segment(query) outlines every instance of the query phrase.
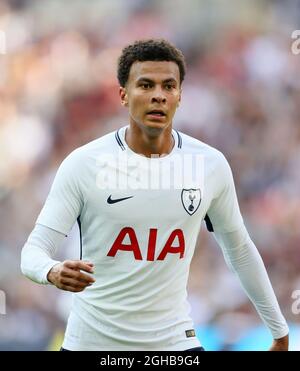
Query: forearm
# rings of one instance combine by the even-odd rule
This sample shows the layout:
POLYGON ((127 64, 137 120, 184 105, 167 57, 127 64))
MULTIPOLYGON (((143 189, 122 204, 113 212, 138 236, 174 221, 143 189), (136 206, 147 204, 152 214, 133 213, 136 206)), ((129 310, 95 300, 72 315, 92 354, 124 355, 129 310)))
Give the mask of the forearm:
POLYGON ((288 332, 288 327, 279 307, 276 297, 261 257, 254 244, 250 238, 244 226, 238 232, 225 233, 227 234, 215 232, 215 237, 222 249, 226 261, 228 265, 238 276, 242 285, 248 296, 255 306, 260 316, 272 333, 274 340, 285 336, 288 332))
POLYGON ((54 254, 64 239, 65 235, 42 225, 37 224, 29 237, 22 250, 21 259, 21 270, 23 274, 33 281, 42 284, 48 284, 47 275, 50 269, 55 265, 59 263, 59 261, 53 259, 54 254))

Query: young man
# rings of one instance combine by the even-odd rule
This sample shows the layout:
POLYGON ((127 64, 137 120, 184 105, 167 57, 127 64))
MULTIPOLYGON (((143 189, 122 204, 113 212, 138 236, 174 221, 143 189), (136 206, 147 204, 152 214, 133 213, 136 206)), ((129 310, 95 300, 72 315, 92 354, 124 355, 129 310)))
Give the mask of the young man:
POLYGON ((121 104, 129 110, 129 125, 75 150, 61 164, 46 202, 37 220, 35 227, 22 251, 22 272, 33 281, 43 284, 52 284, 63 290, 75 292, 73 304, 66 331, 63 347, 68 350, 178 350, 199 349, 201 345, 195 334, 189 312, 186 289, 189 268, 201 222, 205 220, 209 230, 213 232, 229 265, 237 274, 241 283, 262 319, 271 331, 274 339, 271 350, 288 350, 288 327, 282 315, 259 253, 247 233, 239 209, 231 170, 224 156, 217 150, 195 139, 172 129, 172 121, 181 97, 182 82, 185 74, 185 65, 182 53, 167 41, 161 40, 138 41, 124 48, 118 64, 121 104), (52 259, 56 250, 77 220, 81 231, 81 249, 80 260, 59 262, 52 259), (194 171, 184 159, 192 159, 188 156, 198 157, 202 172, 197 178, 191 176, 194 171), (171 177, 183 165, 184 176, 171 177))

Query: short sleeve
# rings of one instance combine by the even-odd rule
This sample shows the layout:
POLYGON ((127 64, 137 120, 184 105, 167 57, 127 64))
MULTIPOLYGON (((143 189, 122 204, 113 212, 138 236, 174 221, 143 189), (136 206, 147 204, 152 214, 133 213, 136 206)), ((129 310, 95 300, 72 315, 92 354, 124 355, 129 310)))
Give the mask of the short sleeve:
POLYGON ((239 229, 244 223, 240 211, 234 183, 234 181, 231 169, 227 161, 222 154, 216 174, 216 180, 221 186, 217 196, 213 198, 207 213, 205 220, 208 226, 210 231, 231 232, 239 229))
POLYGON ((46 201, 37 219, 36 223, 46 226, 64 234, 67 235, 79 216, 83 205, 83 197, 81 192, 79 179, 80 171, 80 159, 75 150, 63 161, 58 170, 46 201))

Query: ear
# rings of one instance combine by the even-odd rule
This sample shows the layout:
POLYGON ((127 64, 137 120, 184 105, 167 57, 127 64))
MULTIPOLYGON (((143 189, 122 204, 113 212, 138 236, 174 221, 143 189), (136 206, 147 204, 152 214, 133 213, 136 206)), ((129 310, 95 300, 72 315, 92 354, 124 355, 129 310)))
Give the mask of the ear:
POLYGON ((119 88, 119 93, 121 100, 121 102, 122 106, 127 107, 128 105, 128 97, 127 95, 126 88, 122 87, 119 88))
POLYGON ((179 98, 177 104, 177 108, 179 106, 181 101, 181 96, 182 90, 180 87, 179 98))

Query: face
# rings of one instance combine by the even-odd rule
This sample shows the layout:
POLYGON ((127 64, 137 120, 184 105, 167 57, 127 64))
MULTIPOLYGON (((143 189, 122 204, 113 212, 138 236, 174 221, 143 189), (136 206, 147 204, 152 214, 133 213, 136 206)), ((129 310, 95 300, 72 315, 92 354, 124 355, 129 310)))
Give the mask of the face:
POLYGON ((165 61, 146 61, 144 62, 135 62, 131 67, 129 77, 125 88, 120 88, 121 103, 129 109, 130 122, 135 124, 143 128, 164 129, 172 124, 172 120, 181 98, 180 76, 179 67, 175 62, 165 61))

